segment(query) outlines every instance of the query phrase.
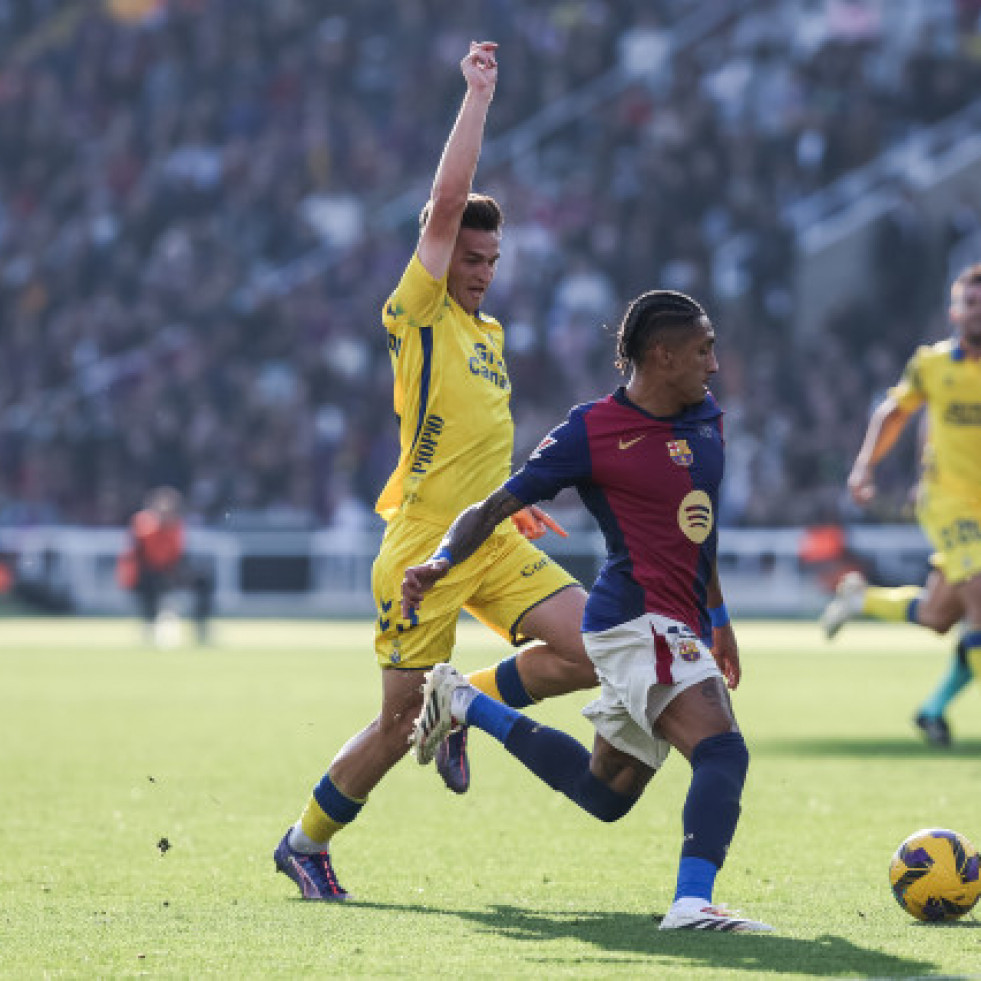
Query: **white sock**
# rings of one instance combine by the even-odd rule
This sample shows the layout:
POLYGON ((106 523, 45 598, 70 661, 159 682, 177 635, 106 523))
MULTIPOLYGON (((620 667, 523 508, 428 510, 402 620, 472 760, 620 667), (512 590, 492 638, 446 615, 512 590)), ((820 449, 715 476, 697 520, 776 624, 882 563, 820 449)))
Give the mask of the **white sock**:
POLYGON ((465 724, 467 712, 476 695, 479 694, 478 689, 468 684, 457 687, 453 692, 451 699, 451 714, 454 720, 461 724, 465 724))
POLYGON ((288 843, 292 849, 303 854, 313 855, 328 851, 329 847, 329 842, 315 842, 308 836, 304 832, 299 822, 290 829, 288 843))
POLYGON ((672 906, 684 909, 693 909, 697 910, 707 906, 713 906, 712 901, 699 897, 680 897, 673 902, 672 906))

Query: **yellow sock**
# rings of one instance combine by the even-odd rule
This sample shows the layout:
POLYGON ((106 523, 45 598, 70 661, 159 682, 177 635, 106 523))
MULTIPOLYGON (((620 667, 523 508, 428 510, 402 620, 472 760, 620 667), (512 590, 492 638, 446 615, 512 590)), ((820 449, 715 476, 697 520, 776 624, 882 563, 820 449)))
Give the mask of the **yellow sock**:
POLYGON ((315 798, 311 797, 300 818, 300 822, 303 833, 314 842, 325 843, 329 841, 337 831, 338 831, 347 825, 336 821, 327 816, 315 798))
POLYGON ((504 700, 498 688, 496 677, 497 665, 493 667, 487 668, 476 671, 466 676, 469 683, 480 691, 498 702, 503 702, 504 700))
POLYGON ((906 622, 908 618, 908 613, 911 602, 920 598, 923 590, 917 586, 902 586, 893 588, 877 587, 868 587, 865 592, 862 609, 862 613, 877 620, 896 622, 906 622))

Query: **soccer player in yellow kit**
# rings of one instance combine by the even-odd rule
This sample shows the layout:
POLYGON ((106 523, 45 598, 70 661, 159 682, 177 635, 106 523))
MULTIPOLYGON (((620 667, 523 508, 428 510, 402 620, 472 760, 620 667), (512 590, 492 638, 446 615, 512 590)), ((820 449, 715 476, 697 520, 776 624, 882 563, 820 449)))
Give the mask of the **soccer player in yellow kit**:
POLYGON ((399 463, 378 499, 377 509, 388 523, 371 578, 377 610, 375 649, 382 672, 382 708, 377 718, 344 745, 315 789, 299 820, 285 834, 274 852, 275 866, 297 884, 305 900, 347 899, 334 873, 328 847, 334 834, 355 819, 370 792, 407 752, 413 723, 421 708, 424 671, 451 658, 458 615, 462 607, 516 644, 533 638, 539 641, 493 667, 473 673, 469 680, 481 691, 514 706, 596 685, 595 672, 586 655, 580 632, 586 594, 580 585, 527 539, 555 525, 537 508, 528 509, 519 523, 500 526, 469 563, 441 582, 428 599, 425 610, 402 619, 399 600, 403 570, 430 556, 458 511, 484 498, 510 475, 513 437, 502 326, 480 308, 500 254, 502 214, 494 199, 470 192, 497 77, 496 44, 474 42, 460 64, 468 89, 437 169, 430 200, 422 212, 419 245, 382 313, 395 377, 394 406, 400 427, 399 463))
POLYGON ((929 742, 943 747, 950 744, 950 730, 943 713, 951 701, 981 669, 981 262, 962 271, 952 284, 949 318, 955 329, 955 337, 916 350, 901 379, 874 413, 848 481, 853 498, 863 505, 875 495, 874 468, 894 445, 911 417, 921 406, 926 408, 928 433, 917 507, 918 520, 935 550, 926 587, 905 586, 894 588, 870 587, 858 573, 846 576, 822 617, 826 632, 832 638, 847 620, 863 614, 879 620, 913 622, 943 634, 961 619, 965 625, 947 674, 919 710, 914 721, 929 742))

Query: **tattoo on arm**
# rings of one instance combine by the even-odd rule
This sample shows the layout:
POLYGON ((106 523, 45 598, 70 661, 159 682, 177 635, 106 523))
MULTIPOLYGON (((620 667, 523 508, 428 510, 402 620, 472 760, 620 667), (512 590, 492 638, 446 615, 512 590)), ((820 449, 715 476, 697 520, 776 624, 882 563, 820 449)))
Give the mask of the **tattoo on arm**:
POLYGON ((452 525, 441 543, 441 547, 448 549, 455 565, 463 561, 475 552, 490 536, 499 523, 523 508, 525 504, 501 487, 479 504, 472 506, 461 513, 452 525))

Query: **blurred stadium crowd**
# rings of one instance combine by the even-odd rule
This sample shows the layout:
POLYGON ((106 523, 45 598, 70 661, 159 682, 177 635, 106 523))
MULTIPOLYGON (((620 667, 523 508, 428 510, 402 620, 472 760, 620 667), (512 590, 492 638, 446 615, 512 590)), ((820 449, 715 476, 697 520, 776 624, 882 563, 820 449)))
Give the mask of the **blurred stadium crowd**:
MULTIPOLYGON (((901 4, 910 21, 874 16, 873 0, 793 0, 717 5, 685 0, 360 0, 356 4, 307 0, 120 0, 105 3, 5 2, 0 14, 0 523, 123 524, 148 487, 165 482, 184 489, 189 510, 207 523, 257 513, 322 524, 363 522, 396 456, 389 362, 379 312, 415 244, 416 217, 463 86, 456 64, 475 30, 500 42, 501 79, 490 118, 488 151, 477 181, 506 207, 505 250, 487 308, 505 324, 520 455, 573 404, 615 385, 611 332, 628 297, 655 286, 683 289, 702 299, 717 321, 723 367, 715 389, 727 411, 729 466, 724 523, 803 523, 840 516, 845 475, 862 435, 872 395, 894 381, 914 343, 943 329, 943 272, 927 249, 924 217, 912 201, 885 227, 880 248, 881 306, 841 310, 806 344, 794 334, 794 238, 785 207, 874 158, 916 128, 942 119, 976 97, 981 79, 980 3, 969 0, 901 4), (740 233, 751 244, 736 302, 714 264, 720 245, 740 233), (562 104, 581 108, 551 130, 538 114, 562 104), (540 120, 527 147, 507 138, 540 120), (699 24, 700 11, 723 6, 732 14, 699 24)), ((952 238, 980 225, 981 198, 949 216, 952 238)))

